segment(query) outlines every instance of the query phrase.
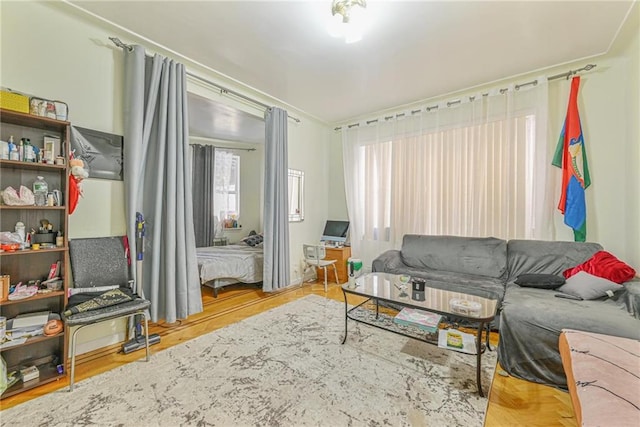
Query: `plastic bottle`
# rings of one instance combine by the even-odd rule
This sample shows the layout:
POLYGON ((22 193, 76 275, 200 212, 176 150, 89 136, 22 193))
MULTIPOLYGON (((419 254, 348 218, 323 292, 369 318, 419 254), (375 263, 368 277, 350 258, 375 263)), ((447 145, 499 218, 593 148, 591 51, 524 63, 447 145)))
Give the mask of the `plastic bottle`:
POLYGON ((9 153, 10 151, 8 142, 0 140, 0 159, 7 160, 9 159, 9 153))
POLYGON ((9 159, 12 160, 18 161, 19 160, 19 156, 18 149, 15 143, 14 142, 13 135, 11 135, 8 142, 9 148, 9 159))
POLYGON ((48 185, 42 176, 38 176, 36 180, 33 185, 33 190, 35 201, 36 206, 44 206, 46 205, 48 189, 48 185))
POLYGON ((14 229, 15 231, 20 237, 22 241, 23 244, 26 240, 26 233, 25 224, 22 222, 17 222, 14 229))
POLYGON ((23 161, 28 162, 35 162, 36 157, 35 154, 34 148, 31 144, 30 139, 24 139, 23 150, 24 150, 24 154, 23 161))
POLYGON ((61 230, 60 229, 57 233, 56 242, 56 246, 59 247, 63 247, 64 245, 64 238, 61 230))

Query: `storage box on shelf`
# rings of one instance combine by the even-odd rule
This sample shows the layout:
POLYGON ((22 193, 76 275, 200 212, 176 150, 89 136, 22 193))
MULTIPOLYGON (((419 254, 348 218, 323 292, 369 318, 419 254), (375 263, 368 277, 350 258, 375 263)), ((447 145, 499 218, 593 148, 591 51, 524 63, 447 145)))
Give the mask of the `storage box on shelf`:
MULTIPOLYGON (((0 231, 14 231, 17 222, 24 223, 27 234, 33 229, 37 231, 44 220, 53 225, 53 231, 63 231, 63 238, 59 246, 42 243, 40 249, 26 248, 22 250, 0 252, 0 275, 9 275, 11 286, 21 282, 25 284, 31 280, 46 279, 52 264, 60 263, 60 276, 63 280, 61 290, 47 290, 27 298, 16 300, 4 300, 0 302, 0 315, 8 319, 8 330, 17 315, 38 312, 61 313, 67 302, 67 291, 69 283, 68 226, 68 207, 66 201, 68 193, 68 162, 69 122, 0 109, 0 139, 7 142, 12 135, 15 143, 22 138, 29 138, 33 146, 43 149, 45 136, 60 138, 60 152, 55 154, 64 158, 64 164, 60 165, 0 159, 0 191, 10 186, 18 190, 21 184, 31 189, 38 176, 42 176, 48 185, 48 191, 59 190, 62 196, 59 206, 11 206, 0 203, 0 231)), ((37 366, 38 376, 30 381, 20 380, 5 391, 0 397, 3 399, 65 376, 66 369, 60 374, 57 365, 66 366, 67 344, 66 329, 56 335, 38 335, 29 338, 22 344, 1 347, 0 353, 7 365, 8 372, 23 370, 28 373, 30 366, 37 366)), ((38 240, 53 241, 41 235, 38 240)))

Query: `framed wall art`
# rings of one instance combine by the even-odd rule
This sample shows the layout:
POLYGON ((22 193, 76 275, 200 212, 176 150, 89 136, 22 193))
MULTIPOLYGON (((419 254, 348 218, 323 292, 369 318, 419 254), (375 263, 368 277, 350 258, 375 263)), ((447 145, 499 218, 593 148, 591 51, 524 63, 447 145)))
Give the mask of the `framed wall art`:
POLYGON ((73 126, 71 128, 71 150, 74 150, 74 157, 82 159, 89 173, 89 178, 93 178, 115 180, 123 180, 123 137, 121 136, 84 128, 73 126))

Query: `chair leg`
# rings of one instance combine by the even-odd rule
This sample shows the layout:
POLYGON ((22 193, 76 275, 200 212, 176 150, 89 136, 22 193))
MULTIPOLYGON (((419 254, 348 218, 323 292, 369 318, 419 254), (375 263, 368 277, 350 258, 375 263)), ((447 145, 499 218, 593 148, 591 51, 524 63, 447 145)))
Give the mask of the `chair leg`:
POLYGON ((70 381, 69 392, 73 391, 74 387, 75 369, 76 346, 76 336, 79 331, 83 326, 78 326, 74 331, 72 335, 71 342, 71 366, 70 381))
POLYGON ((337 271, 336 265, 335 263, 331 265, 333 265, 333 266, 335 278, 336 284, 340 285, 337 271))
POLYGON ((324 288, 325 294, 328 290, 327 273, 327 269, 325 265, 324 267, 322 267, 324 271, 324 288))
POLYGON ((146 354, 146 361, 148 362, 150 359, 149 338, 148 317, 146 312, 143 313, 145 324, 145 334, 146 354))

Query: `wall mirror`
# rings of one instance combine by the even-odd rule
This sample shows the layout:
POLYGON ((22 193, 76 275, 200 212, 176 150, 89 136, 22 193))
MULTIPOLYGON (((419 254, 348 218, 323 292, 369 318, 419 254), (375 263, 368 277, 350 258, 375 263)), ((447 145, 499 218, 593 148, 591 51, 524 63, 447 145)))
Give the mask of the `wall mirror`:
POLYGON ((289 208, 289 222, 300 222, 304 220, 304 214, 303 210, 304 202, 304 172, 293 169, 288 169, 288 186, 289 208))

